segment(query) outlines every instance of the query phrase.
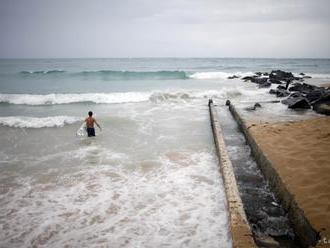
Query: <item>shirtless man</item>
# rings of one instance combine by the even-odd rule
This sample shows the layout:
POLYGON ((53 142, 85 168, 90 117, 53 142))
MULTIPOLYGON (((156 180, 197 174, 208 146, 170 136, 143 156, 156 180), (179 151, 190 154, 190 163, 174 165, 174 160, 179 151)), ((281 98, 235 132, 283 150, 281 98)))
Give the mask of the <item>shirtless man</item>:
POLYGON ((100 126, 95 119, 95 118, 91 117, 93 116, 93 112, 91 111, 88 112, 89 118, 88 116, 85 120, 87 128, 88 137, 96 136, 95 135, 94 122, 100 129, 101 130, 102 130, 100 126))

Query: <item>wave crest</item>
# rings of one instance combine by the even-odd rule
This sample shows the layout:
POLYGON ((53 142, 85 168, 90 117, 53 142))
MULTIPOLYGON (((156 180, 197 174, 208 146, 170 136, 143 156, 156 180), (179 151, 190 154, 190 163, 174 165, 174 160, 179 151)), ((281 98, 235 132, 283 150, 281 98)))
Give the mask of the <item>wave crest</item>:
POLYGON ((126 92, 122 93, 96 93, 74 94, 51 94, 43 95, 21 94, 0 94, 0 103, 18 104, 27 105, 45 105, 64 104, 79 103, 83 102, 104 103, 116 103, 137 102, 148 101, 150 93, 142 92, 126 92))
POLYGON ((39 118, 35 117, 19 116, 10 116, 8 117, 0 117, 0 125, 11 127, 22 128, 33 128, 54 127, 62 127, 65 125, 73 124, 73 123, 84 120, 82 118, 66 116, 59 116, 45 117, 39 118))
POLYGON ((251 97, 265 92, 261 90, 246 90, 235 87, 231 87, 229 88, 223 88, 220 90, 188 91, 174 91, 152 92, 128 92, 106 93, 93 93, 71 94, 51 94, 43 95, 21 94, 0 94, 0 103, 24 105, 46 105, 69 104, 81 103, 88 102, 98 104, 109 104, 130 103, 147 102, 149 101, 153 103, 168 102, 186 102, 198 99, 203 99, 214 98, 221 99, 236 98, 243 95, 251 97))
POLYGON ((235 75, 240 77, 252 75, 255 73, 251 72, 227 72, 215 71, 213 72, 196 72, 190 75, 189 77, 193 79, 228 79, 228 77, 235 75))

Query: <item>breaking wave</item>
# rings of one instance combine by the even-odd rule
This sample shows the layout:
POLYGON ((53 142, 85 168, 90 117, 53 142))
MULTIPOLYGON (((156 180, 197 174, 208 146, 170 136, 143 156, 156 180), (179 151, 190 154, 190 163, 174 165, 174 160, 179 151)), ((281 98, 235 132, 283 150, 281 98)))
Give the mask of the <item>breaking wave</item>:
POLYGON ((224 88, 220 90, 192 91, 182 91, 148 92, 129 92, 107 93, 94 93, 72 94, 48 94, 44 95, 24 94, 0 94, 0 104, 34 105, 46 105, 69 104, 81 103, 88 102, 98 104, 109 104, 130 103, 145 102, 149 101, 154 103, 165 102, 184 102, 196 99, 217 98, 221 99, 234 98, 241 96, 241 95, 252 96, 260 94, 260 90, 246 90, 236 87, 231 88, 224 88))
POLYGON ((74 94, 48 94, 44 95, 22 94, 0 94, 0 103, 18 104, 27 105, 45 105, 64 104, 79 103, 83 102, 102 103, 115 103, 138 102, 146 101, 149 99, 150 93, 142 92, 126 92, 124 93, 96 93, 74 94))
POLYGON ((33 128, 54 127, 62 127, 65 125, 73 124, 73 123, 84 120, 82 118, 66 116, 59 116, 45 117, 39 118, 35 117, 19 116, 10 116, 8 117, 0 117, 0 125, 4 126, 20 128, 33 128))
POLYGON ((212 72, 197 72, 190 75, 189 77, 193 79, 226 79, 231 76, 235 75, 239 77, 242 77, 252 75, 255 73, 251 72, 227 72, 216 71, 212 72))

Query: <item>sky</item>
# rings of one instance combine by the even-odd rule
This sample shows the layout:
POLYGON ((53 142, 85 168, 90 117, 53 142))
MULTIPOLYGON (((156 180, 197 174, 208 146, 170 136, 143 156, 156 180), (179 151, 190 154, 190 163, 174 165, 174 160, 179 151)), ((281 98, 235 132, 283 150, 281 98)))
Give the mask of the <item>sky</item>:
POLYGON ((132 57, 225 57, 302 58, 330 58, 330 0, 324 0, 141 0, 0 0, 0 58, 61 58, 132 57))

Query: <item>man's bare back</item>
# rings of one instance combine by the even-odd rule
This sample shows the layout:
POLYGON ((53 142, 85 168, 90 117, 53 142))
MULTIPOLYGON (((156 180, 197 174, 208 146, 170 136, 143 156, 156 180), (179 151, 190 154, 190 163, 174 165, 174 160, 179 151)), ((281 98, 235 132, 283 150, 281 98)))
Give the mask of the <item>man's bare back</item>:
POLYGON ((92 117, 93 114, 90 110, 88 114, 90 116, 85 119, 85 120, 87 128, 87 132, 89 137, 94 136, 95 136, 94 122, 101 130, 101 129, 100 125, 97 123, 96 119, 92 117))
POLYGON ((89 117, 85 119, 86 124, 87 128, 94 128, 94 123, 96 123, 96 121, 93 117, 89 117))

